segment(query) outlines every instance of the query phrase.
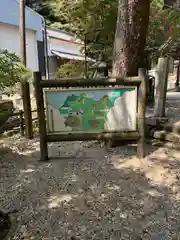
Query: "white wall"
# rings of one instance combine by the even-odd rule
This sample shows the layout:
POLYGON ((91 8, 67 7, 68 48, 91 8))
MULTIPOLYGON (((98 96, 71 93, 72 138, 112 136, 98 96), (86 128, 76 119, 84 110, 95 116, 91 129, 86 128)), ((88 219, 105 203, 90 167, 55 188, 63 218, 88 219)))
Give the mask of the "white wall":
POLYGON ((83 46, 82 44, 78 44, 73 42, 69 42, 61 40, 62 39, 49 38, 48 44, 49 42, 48 51, 48 55, 51 56, 53 55, 51 51, 53 50, 66 53, 69 54, 79 55, 83 55, 81 51, 83 50, 83 46))
MULTIPOLYGON (((19 57, 20 54, 20 40, 19 29, 17 26, 4 23, 0 23, 0 48, 5 48, 9 51, 11 52, 15 52, 19 57)), ((30 70, 34 71, 38 71, 39 70, 38 61, 38 56, 37 43, 36 32, 31 30, 26 29, 26 39, 27 59, 27 66, 30 70)))
MULTIPOLYGON (((19 26, 20 17, 19 4, 19 0, 0 0, 0 22, 6 23, 14 25, 19 26)), ((27 7, 25 9, 25 13, 26 27, 37 32, 37 40, 42 41, 43 41, 42 26, 42 15, 41 17, 38 13, 27 7)))
POLYGON ((47 30, 48 48, 48 56, 53 56, 52 52, 51 51, 53 50, 69 54, 79 55, 83 55, 82 52, 83 49, 84 51, 84 45, 82 41, 70 33, 68 33, 58 30, 48 28, 47 30))
POLYGON ((51 51, 53 50, 66 53, 69 54, 80 55, 80 56, 84 54, 81 53, 82 45, 79 45, 75 43, 72 43, 61 40, 59 40, 51 38, 50 40, 49 38, 48 45, 48 55, 51 56, 53 55, 51 51))

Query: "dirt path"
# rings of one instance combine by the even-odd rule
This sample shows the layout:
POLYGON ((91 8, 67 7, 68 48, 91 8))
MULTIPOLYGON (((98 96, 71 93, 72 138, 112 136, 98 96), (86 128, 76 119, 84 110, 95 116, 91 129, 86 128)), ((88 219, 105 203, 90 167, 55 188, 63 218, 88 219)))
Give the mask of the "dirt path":
POLYGON ((124 146, 112 150, 108 153, 104 148, 99 145, 95 145, 93 142, 84 144, 79 142, 75 143, 65 143, 48 146, 50 154, 58 158, 46 163, 42 163, 38 162, 39 156, 39 145, 38 140, 28 141, 24 139, 19 140, 15 137, 1 141, 0 156, 0 203, 1 209, 5 211, 18 210, 16 223, 14 226, 16 230, 11 239, 58 240, 74 239, 85 240, 91 239, 102 240, 125 240, 133 240, 180 239, 180 188, 179 184, 180 172, 180 151, 169 146, 163 147, 148 147, 150 155, 145 160, 141 161, 135 157, 136 151, 136 146, 124 146))

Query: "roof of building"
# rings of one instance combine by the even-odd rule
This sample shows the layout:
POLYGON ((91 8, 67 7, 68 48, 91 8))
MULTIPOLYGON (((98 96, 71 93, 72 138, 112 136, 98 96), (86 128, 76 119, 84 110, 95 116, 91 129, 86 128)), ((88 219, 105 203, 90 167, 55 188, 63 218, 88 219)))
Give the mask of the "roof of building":
POLYGON ((74 33, 70 32, 67 31, 63 29, 59 29, 50 27, 48 27, 47 30, 61 33, 68 34, 68 35, 73 37, 76 35, 74 33))
POLYGON ((74 34, 70 32, 64 31, 66 30, 62 30, 51 28, 47 28, 47 33, 48 37, 53 38, 59 39, 61 40, 65 40, 67 41, 76 43, 84 45, 82 44, 84 44, 83 41, 82 41, 74 34))

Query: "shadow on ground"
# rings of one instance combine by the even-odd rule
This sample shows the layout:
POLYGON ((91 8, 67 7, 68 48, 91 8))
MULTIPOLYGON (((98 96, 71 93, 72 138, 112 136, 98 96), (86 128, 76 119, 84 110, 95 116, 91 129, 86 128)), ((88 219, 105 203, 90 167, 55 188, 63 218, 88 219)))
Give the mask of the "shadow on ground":
POLYGON ((78 155, 72 158, 70 156, 63 160, 55 160, 45 163, 38 162, 39 156, 38 148, 34 147, 31 152, 20 153, 7 147, 0 148, 0 189, 1 187, 0 200, 1 208, 5 211, 10 211, 18 208, 16 216, 15 231, 11 239, 40 239, 44 240, 65 239, 79 239, 83 240, 94 239, 98 240, 103 239, 113 240, 120 239, 134 240, 147 239, 180 239, 180 212, 179 193, 180 153, 175 150, 171 150, 163 147, 156 149, 149 146, 149 152, 154 152, 142 161, 138 160, 135 156, 136 152, 136 148, 123 146, 108 154, 103 148, 90 146, 90 148, 83 148, 78 155))

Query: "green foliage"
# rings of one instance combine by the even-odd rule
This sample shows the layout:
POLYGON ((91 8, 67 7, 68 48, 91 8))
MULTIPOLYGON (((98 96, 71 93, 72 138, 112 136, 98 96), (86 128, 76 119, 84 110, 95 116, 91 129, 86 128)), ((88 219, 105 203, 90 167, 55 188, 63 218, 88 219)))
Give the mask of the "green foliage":
MULTIPOLYGON (((94 1, 90 0, 48 0, 36 0, 29 0, 29 2, 35 2, 33 6, 38 12, 46 17, 49 26, 67 30, 75 33, 84 41, 84 34, 88 32, 87 36, 88 46, 88 54, 90 57, 97 58, 100 53, 104 52, 104 60, 109 59, 112 55, 113 44, 116 24, 118 4, 118 0, 98 0, 94 1)), ((178 39, 180 27, 179 29, 178 25, 180 22, 180 13, 175 10, 163 10, 163 0, 153 0, 151 4, 151 10, 149 28, 147 39, 147 49, 150 54, 158 54, 158 50, 167 40, 170 36, 174 40, 178 39), (174 28, 172 37, 167 28, 171 23, 174 28)))
POLYGON ((59 78, 74 77, 83 77, 84 75, 84 64, 83 62, 75 61, 74 62, 66 63, 61 66, 58 70, 58 71, 55 76, 55 78, 59 78))
MULTIPOLYGON (((81 61, 71 61, 69 62, 64 64, 59 68, 57 73, 55 74, 55 78, 68 78, 66 77, 75 78, 79 77, 81 78, 85 78, 85 63, 81 61)), ((92 67, 93 63, 88 63, 87 61, 87 77, 89 78, 93 78, 96 72, 96 69, 92 69, 92 67)))
POLYGON ((179 37, 180 31, 180 27, 178 26, 180 22, 180 12, 179 12, 175 9, 169 9, 163 10, 163 0, 153 0, 151 6, 151 10, 149 26, 149 31, 147 41, 147 49, 149 50, 150 54, 158 54, 158 50, 168 39, 172 39, 174 41, 178 39, 179 37), (173 28, 171 32, 168 28, 171 24, 173 28))
POLYGON ((14 85, 22 80, 23 76, 25 76, 28 74, 30 74, 30 72, 20 64, 20 60, 19 57, 17 57, 15 53, 11 53, 9 52, 5 49, 6 50, 0 50, 0 88, 1 92, 4 88, 11 87, 15 86, 14 85))
MULTIPOLYGON (((99 53, 103 52, 105 56, 106 61, 112 54, 112 50, 113 46, 117 15, 118 0, 99 0, 95 1, 89 0, 75 0, 77 1, 69 0, 50 0, 47 4, 52 13, 55 17, 61 24, 56 22, 52 24, 54 26, 62 28, 75 32, 79 37, 84 40, 84 33, 88 32, 87 36, 88 46, 88 52, 89 56, 96 58, 99 54, 99 53), (99 32, 98 29, 102 29, 99 32)), ((179 32, 179 28, 177 26, 178 22, 180 22, 180 14, 175 10, 163 10, 163 0, 153 0, 151 6, 151 11, 149 29, 147 40, 147 48, 150 54, 156 53, 160 46, 167 40, 170 35, 169 31, 167 29, 168 25, 172 24, 174 28, 173 38, 176 39, 179 32)))
MULTIPOLYGON (((87 33, 88 51, 89 56, 97 58, 102 51, 105 56, 105 60, 110 55, 112 55, 112 47, 114 39, 114 35, 116 26, 117 11, 118 1, 116 0, 96 0, 98 1, 86 0, 83 1, 79 0, 75 1, 71 0, 51 0, 48 4, 53 14, 59 21, 59 22, 63 23, 63 28, 75 32, 77 36, 84 40, 84 34, 87 33)), ((53 26, 57 26, 60 24, 54 23, 53 26)))
POLYGON ((51 16, 52 17, 52 21, 53 19, 55 21, 54 17, 53 16, 54 15, 52 15, 47 3, 48 3, 48 0, 26 0, 26 6, 27 6, 33 9, 40 14, 45 17, 48 22, 51 22, 51 16))

